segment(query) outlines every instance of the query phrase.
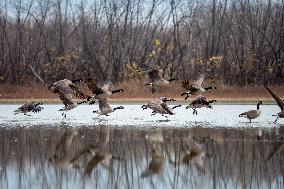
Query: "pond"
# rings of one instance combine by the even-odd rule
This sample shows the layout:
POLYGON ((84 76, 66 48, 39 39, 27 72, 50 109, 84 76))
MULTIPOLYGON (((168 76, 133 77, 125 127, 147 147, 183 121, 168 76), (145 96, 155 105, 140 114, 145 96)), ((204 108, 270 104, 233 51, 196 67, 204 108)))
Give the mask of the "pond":
POLYGON ((108 116, 99 116, 91 112, 99 107, 83 105, 67 113, 67 117, 63 118, 58 110, 62 105, 44 105, 44 110, 38 114, 31 114, 31 116, 13 115, 13 111, 20 105, 0 105, 0 188, 87 188, 206 188, 283 188, 284 160, 284 129, 283 120, 279 120, 277 124, 273 124, 274 119, 271 115, 279 111, 277 106, 267 105, 261 106, 263 114, 252 123, 247 123, 247 120, 237 117, 241 113, 256 107, 252 105, 215 105, 213 109, 198 109, 198 115, 193 115, 191 110, 186 110, 184 106, 176 110, 175 115, 164 117, 159 115, 151 116, 151 110, 142 110, 140 105, 133 105, 127 104, 124 110, 118 110, 108 116))

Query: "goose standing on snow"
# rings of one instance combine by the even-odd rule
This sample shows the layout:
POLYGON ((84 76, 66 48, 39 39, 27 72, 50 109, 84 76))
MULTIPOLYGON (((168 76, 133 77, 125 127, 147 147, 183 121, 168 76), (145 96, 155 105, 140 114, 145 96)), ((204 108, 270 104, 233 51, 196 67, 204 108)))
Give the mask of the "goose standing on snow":
POLYGON ((197 116, 197 110, 195 109, 204 107, 208 108, 213 109, 211 105, 211 103, 216 102, 216 100, 207 101, 206 97, 205 97, 201 95, 200 95, 196 97, 196 99, 191 102, 186 108, 186 109, 191 108, 193 109, 193 114, 196 114, 197 116))
POLYGON ((280 118, 284 118, 284 101, 273 91, 267 86, 265 86, 265 87, 273 98, 274 98, 281 110, 282 111, 276 114, 278 115, 274 115, 272 116, 277 116, 276 120, 273 122, 276 123, 279 117, 280 118))
POLYGON ((169 98, 165 97, 161 97, 157 99, 150 102, 149 102, 141 107, 144 110, 148 108, 152 109, 153 111, 151 116, 155 115, 157 113, 162 114, 163 117, 165 113, 166 114, 173 115, 173 109, 178 108, 176 107, 181 107, 181 105, 178 105, 171 108, 168 106, 166 102, 170 101, 174 101, 176 100, 169 98))
POLYGON ((33 102, 28 102, 26 103, 21 106, 16 110, 13 112, 15 112, 14 115, 21 113, 24 113, 24 115, 29 116, 31 116, 26 113, 30 112, 37 113, 41 111, 44 108, 38 105, 42 105, 42 104, 40 101, 39 103, 33 102))
MULTIPOLYGON (((81 82, 83 80, 73 80, 71 81, 67 79, 63 79, 63 80, 58 81, 51 85, 49 85, 48 89, 54 91, 52 92, 58 94, 60 99, 63 103, 66 106, 58 111, 68 111, 76 107, 80 104, 85 103, 87 103, 87 101, 83 101, 78 103, 75 103, 73 100, 73 96, 74 96, 80 99, 86 99, 90 97, 91 96, 86 95, 78 89, 78 87, 73 83, 77 82, 81 82)), ((63 113, 62 116, 66 117, 66 115, 67 114, 63 113)))
POLYGON ((117 107, 113 108, 111 108, 111 107, 108 101, 109 101, 108 98, 102 98, 98 100, 99 102, 99 109, 101 110, 93 111, 93 112, 98 114, 100 115, 104 115, 109 116, 108 114, 115 111, 115 110, 120 109, 124 109, 124 107, 122 106, 117 107))
POLYGON ((169 84, 169 83, 173 81, 178 80, 178 78, 172 78, 168 80, 164 79, 162 75, 163 75, 163 71, 162 69, 158 69, 156 68, 154 69, 148 73, 148 75, 150 79, 150 83, 145 84, 145 86, 149 86, 148 85, 152 88, 152 93, 155 93, 156 90, 155 89, 156 86, 165 86, 169 84))
MULTIPOLYGON (((95 96, 91 97, 93 99, 103 99, 107 98, 113 94, 119 92, 124 92, 124 90, 123 89, 119 89, 111 91, 110 92, 110 87, 112 84, 111 82, 105 83, 101 86, 99 86, 95 80, 88 76, 88 77, 85 78, 85 82, 87 85, 89 89, 94 95, 95 96)), ((94 101, 90 103, 93 104, 94 102, 94 101)), ((89 99, 87 100, 90 100, 90 97, 89 99)))
POLYGON ((261 112, 260 108, 259 108, 262 103, 262 101, 259 101, 257 105, 257 110, 251 110, 243 113, 239 115, 239 117, 243 117, 249 119, 249 120, 251 124, 251 120, 256 118, 260 116, 261 112))
POLYGON ((202 87, 202 83, 204 80, 205 74, 201 74, 203 75, 200 75, 196 81, 192 83, 189 82, 189 80, 184 80, 182 83, 182 87, 186 89, 187 90, 186 92, 181 94, 181 96, 182 96, 186 95, 185 100, 191 95, 193 95, 203 93, 208 90, 213 89, 217 89, 217 88, 213 86, 214 87, 208 87, 204 88, 202 87))

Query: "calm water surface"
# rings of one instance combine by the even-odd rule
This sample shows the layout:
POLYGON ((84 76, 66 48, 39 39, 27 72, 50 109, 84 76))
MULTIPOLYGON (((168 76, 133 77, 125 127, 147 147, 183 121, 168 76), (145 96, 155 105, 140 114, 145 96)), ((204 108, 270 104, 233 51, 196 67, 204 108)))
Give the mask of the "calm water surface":
POLYGON ((262 115, 251 124, 244 119, 239 118, 238 114, 250 109, 255 109, 254 105, 215 105, 213 109, 200 109, 197 116, 192 116, 192 110, 187 110, 183 107, 175 110, 176 114, 167 118, 160 116, 150 116, 151 111, 139 109, 141 105, 124 105, 125 109, 116 111, 108 117, 99 116, 91 112, 99 107, 84 105, 67 113, 67 118, 62 118, 61 113, 57 111, 61 105, 44 105, 44 111, 31 116, 13 115, 13 111, 20 105, 0 105, 0 188, 104 188, 217 188, 284 188, 284 145, 283 141, 284 129, 283 120, 279 120, 278 124, 273 124, 274 119, 271 115, 279 111, 277 106, 267 105, 262 106, 262 115))

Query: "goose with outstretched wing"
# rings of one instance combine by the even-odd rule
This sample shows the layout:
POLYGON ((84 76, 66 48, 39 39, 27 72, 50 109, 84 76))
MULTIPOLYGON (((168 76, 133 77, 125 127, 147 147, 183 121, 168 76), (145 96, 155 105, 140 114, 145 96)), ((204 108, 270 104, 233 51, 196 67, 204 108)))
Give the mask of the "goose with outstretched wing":
POLYGON ((278 105, 281 110, 281 111, 276 114, 278 115, 272 115, 277 117, 275 121, 273 122, 276 123, 279 118, 284 118, 284 101, 271 89, 267 86, 265 86, 265 87, 273 98, 274 98, 278 105))
POLYGON ((109 103, 109 99, 107 98, 101 98, 98 100, 99 104, 99 110, 93 111, 93 113, 98 113, 96 114, 102 115, 109 116, 108 114, 117 110, 118 109, 124 109, 124 107, 123 106, 119 106, 114 108, 111 107, 109 103))
POLYGON ((41 111, 44 108, 38 105, 42 105, 42 104, 40 101, 39 103, 35 102, 28 102, 26 103, 21 106, 16 110, 13 112, 15 112, 14 115, 21 113, 25 114, 23 115, 31 116, 26 113, 30 112, 37 113, 41 111))
POLYGON ((217 89, 217 88, 213 86, 209 87, 202 87, 202 84, 204 80, 205 76, 205 74, 201 74, 197 79, 197 80, 192 83, 188 80, 184 80, 182 83, 182 87, 186 89, 187 91, 181 94, 181 96, 182 96, 186 95, 185 100, 191 95, 199 94, 203 93, 208 90, 213 89, 217 89))
POLYGON ((174 115, 173 110, 174 109, 178 107, 181 107, 181 105, 177 105, 173 107, 172 108, 168 106, 166 102, 171 101, 175 101, 175 100, 170 98, 164 97, 160 97, 160 98, 153 100, 147 103, 141 107, 144 110, 148 108, 153 109, 151 117, 157 113, 162 114, 162 116, 167 117, 163 114, 174 115))
MULTIPOLYGON (((52 90, 53 93, 58 94, 60 99, 63 103, 64 104, 64 108, 63 108, 58 111, 68 111, 78 106, 80 104, 85 103, 88 101, 84 101, 77 103, 75 103, 73 99, 75 97, 79 99, 87 99, 91 96, 89 96, 85 94, 81 91, 78 88, 74 83, 76 82, 80 82, 83 80, 73 80, 71 81, 67 79, 63 79, 54 83, 47 88, 50 90, 52 90)), ((63 112, 62 116, 66 117, 66 114, 64 113, 63 112)))
POLYGON ((123 89, 111 90, 110 89, 112 85, 112 83, 110 82, 106 82, 104 83, 100 86, 95 79, 92 78, 88 76, 85 79, 85 84, 86 82, 87 86, 94 96, 93 96, 87 100, 93 99, 92 100, 91 104, 93 104, 95 99, 102 99, 110 97, 112 94, 120 92, 124 92, 124 90, 123 89))
POLYGON ((212 107, 211 103, 216 102, 216 100, 210 100, 210 101, 206 99, 207 98, 201 95, 197 96, 186 108, 186 109, 191 108, 193 109, 193 114, 196 114, 197 116, 197 110, 195 109, 204 107, 212 109, 212 107))
POLYGON ((169 84, 169 83, 173 81, 178 80, 178 78, 172 78, 167 80, 163 78, 163 70, 161 69, 156 68, 154 69, 149 72, 148 71, 148 76, 150 80, 150 82, 144 85, 146 86, 150 86, 152 90, 152 93, 155 93, 156 91, 155 87, 158 86, 165 86, 169 84))

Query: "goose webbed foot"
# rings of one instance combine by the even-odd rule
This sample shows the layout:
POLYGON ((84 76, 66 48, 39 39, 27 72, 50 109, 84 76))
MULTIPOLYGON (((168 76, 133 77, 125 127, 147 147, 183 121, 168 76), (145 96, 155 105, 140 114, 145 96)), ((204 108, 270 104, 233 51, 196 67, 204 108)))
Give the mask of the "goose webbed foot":
POLYGON ((277 115, 271 115, 273 116, 277 116, 274 122, 272 123, 276 124, 278 120, 279 116, 277 115))
POLYGON ((25 116, 31 116, 31 115, 24 113, 25 116))
POLYGON ((152 112, 151 116, 155 115, 156 113, 157 112, 152 112))
POLYGON ((144 105, 140 107, 144 110, 148 108, 146 107, 148 106, 144 105))
POLYGON ((152 93, 155 93, 156 92, 154 87, 152 87, 152 93))
POLYGON ((66 113, 62 113, 62 117, 66 118, 66 113))
POLYGON ((119 106, 119 107, 114 108, 114 111, 118 109, 124 109, 124 107, 123 106, 119 106))
POLYGON ((198 114, 196 109, 193 110, 193 116, 194 114, 197 115, 198 114))
POLYGON ((91 105, 95 104, 95 102, 97 101, 93 100, 88 104, 91 105))
POLYGON ((177 105, 171 108, 174 109, 180 107, 181 107, 181 105, 177 105))
POLYGON ((184 92, 186 93, 182 93, 181 96, 182 96, 186 95, 185 100, 187 100, 190 96, 191 95, 190 92, 184 92))

